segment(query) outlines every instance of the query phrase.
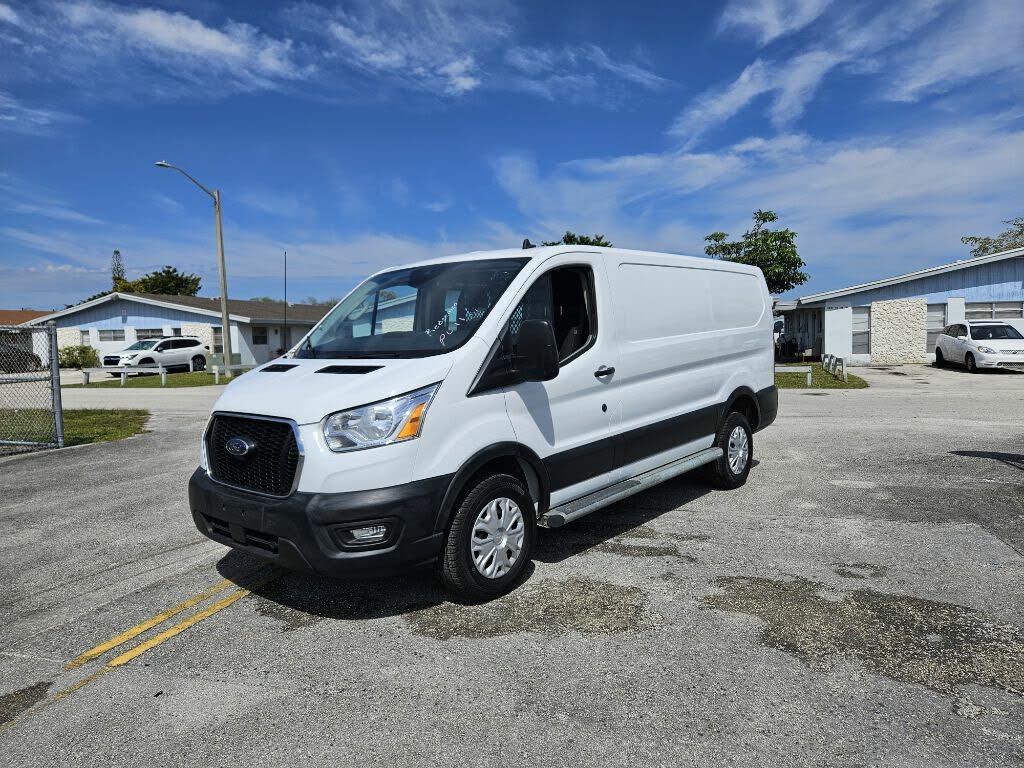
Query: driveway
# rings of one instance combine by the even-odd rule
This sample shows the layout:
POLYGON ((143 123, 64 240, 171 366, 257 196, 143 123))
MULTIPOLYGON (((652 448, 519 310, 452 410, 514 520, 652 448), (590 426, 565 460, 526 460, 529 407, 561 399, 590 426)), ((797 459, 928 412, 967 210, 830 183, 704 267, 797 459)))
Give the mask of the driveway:
POLYGON ((677 479, 564 528, 542 532, 529 579, 511 595, 481 607, 450 604, 426 572, 379 580, 337 581, 259 570, 259 562, 203 539, 192 527, 185 494, 211 387, 188 400, 177 391, 79 392, 66 399, 144 395, 159 413, 152 433, 121 442, 0 461, 0 604, 7 619, 0 628, 0 752, 9 766, 69 763, 115 765, 449 764, 596 765, 1021 765, 1024 747, 1024 375, 976 376, 922 366, 863 371, 871 390, 783 390, 777 424, 755 437, 757 465, 742 490, 711 491, 691 478, 677 479), (80 655, 100 645, 96 659, 80 655))

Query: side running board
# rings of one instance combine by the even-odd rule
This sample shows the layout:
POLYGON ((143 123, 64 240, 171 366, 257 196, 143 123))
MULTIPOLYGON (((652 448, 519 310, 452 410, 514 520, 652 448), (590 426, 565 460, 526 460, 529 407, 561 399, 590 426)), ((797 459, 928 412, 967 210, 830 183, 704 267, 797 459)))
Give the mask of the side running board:
POLYGON ((601 490, 551 509, 537 521, 540 525, 549 528, 557 528, 652 486, 706 464, 713 462, 723 455, 722 448, 712 447, 620 482, 601 490))

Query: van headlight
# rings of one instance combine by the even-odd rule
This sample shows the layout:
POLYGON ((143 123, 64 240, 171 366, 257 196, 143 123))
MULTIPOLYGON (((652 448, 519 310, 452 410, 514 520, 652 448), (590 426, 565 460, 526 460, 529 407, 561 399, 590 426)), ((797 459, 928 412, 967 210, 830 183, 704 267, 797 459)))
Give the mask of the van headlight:
POLYGON ((392 399, 334 413, 324 419, 323 432, 326 443, 332 451, 339 452, 368 448, 413 439, 420 435, 429 405, 440 384, 439 383, 392 399))

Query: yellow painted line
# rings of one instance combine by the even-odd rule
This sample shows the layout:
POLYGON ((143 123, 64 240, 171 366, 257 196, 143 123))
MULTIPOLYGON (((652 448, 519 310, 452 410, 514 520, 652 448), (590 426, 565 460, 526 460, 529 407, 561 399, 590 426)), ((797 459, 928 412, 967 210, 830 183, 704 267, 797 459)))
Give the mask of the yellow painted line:
POLYGON ((20 721, 58 702, 76 692, 109 671, 110 667, 101 667, 101 668, 77 682, 68 688, 60 691, 48 698, 25 710, 9 720, 0 724, 0 732, 13 728, 20 721))
POLYGON ((199 594, 140 623, 111 639, 83 653, 65 665, 66 670, 75 669, 100 656, 110 650, 131 640, 167 620, 192 607, 214 595, 234 585, 231 580, 226 579, 199 594))
POLYGON ((72 686, 57 693, 50 699, 46 702, 46 706, 56 703, 79 690, 95 680, 105 673, 109 671, 109 667, 102 667, 86 677, 80 680, 72 686))
POLYGON ((272 573, 252 583, 249 588, 240 588, 226 597, 212 604, 205 609, 143 642, 109 661, 106 666, 110 668, 121 666, 136 658, 155 647, 180 634, 196 624, 228 607, 250 593, 255 588, 269 581, 277 575, 272 573))

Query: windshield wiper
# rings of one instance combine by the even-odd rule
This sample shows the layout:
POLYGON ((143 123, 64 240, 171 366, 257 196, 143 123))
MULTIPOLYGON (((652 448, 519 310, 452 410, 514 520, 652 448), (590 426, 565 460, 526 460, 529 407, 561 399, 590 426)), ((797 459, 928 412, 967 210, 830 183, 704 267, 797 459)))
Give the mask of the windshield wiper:
POLYGON ((304 345, 302 349, 304 351, 308 350, 310 357, 315 359, 317 357, 315 348, 311 343, 308 337, 305 340, 304 345))

